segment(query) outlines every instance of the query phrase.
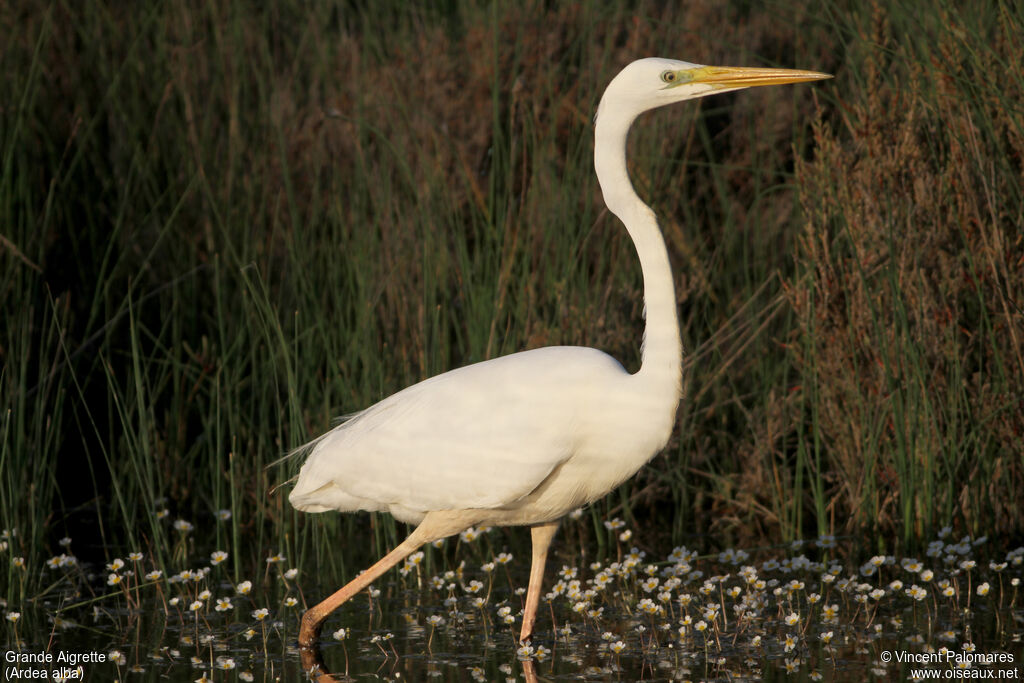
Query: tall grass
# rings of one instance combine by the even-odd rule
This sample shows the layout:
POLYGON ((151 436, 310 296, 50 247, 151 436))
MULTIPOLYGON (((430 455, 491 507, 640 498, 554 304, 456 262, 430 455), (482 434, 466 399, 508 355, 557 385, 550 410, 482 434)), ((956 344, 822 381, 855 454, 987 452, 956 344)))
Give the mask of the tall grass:
MULTIPOLYGON (((1019 535, 1022 516, 1011 495, 1022 475, 1020 264, 1020 56, 1009 39, 1022 17, 1010 4, 967 16, 949 7, 888 4, 868 13, 839 3, 765 6, 585 2, 555 7, 454 3, 431 9, 381 2, 369 6, 172 2, 126 6, 14 3, 0 13, 5 40, 0 115, 0 309, 0 516, 12 534, 7 552, 38 568, 66 533, 84 559, 130 545, 173 565, 176 517, 205 525, 231 554, 236 576, 274 550, 337 577, 358 569, 404 533, 387 517, 296 515, 275 486, 294 473, 279 455, 327 428, 333 419, 443 370, 521 349, 551 344, 596 345, 636 368, 642 312, 640 273, 627 235, 603 207, 591 167, 592 114, 604 83, 634 57, 656 54, 709 63, 782 65, 834 71, 834 83, 753 91, 647 115, 632 138, 634 183, 658 212, 674 260, 689 365, 678 430, 665 454, 592 512, 661 520, 672 539, 703 531, 723 545, 872 530, 908 541, 943 523, 1019 535), (218 509, 233 512, 229 524, 214 522, 218 509)), ((4 585, 11 600, 24 577, 11 567, 4 585)))
POLYGON ((899 531, 906 542, 954 519, 971 533, 1020 533, 1020 510, 1016 493, 1023 482, 1024 320, 1020 296, 1024 290, 1021 163, 1021 74, 1013 67, 1024 55, 1018 43, 1022 15, 1008 3, 987 14, 946 11, 925 17, 909 6, 835 17, 838 31, 849 39, 847 64, 855 64, 841 117, 815 123, 815 159, 797 162, 797 177, 807 225, 800 243, 800 265, 788 290, 800 324, 793 350, 803 385, 795 400, 815 416, 798 435, 801 445, 825 460, 830 489, 848 513, 843 531, 868 528, 890 533, 899 531))

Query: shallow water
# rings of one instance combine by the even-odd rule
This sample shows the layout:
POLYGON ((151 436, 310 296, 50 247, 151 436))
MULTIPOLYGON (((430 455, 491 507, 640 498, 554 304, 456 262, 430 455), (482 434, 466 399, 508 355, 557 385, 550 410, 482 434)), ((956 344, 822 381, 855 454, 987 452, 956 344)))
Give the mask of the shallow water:
MULTIPOLYGON (((911 680, 916 669, 928 669, 945 678, 985 675, 1020 677, 1024 616, 1019 593, 1024 564, 1024 549, 1005 551, 971 539, 937 539, 923 560, 879 556, 856 566, 834 561, 834 540, 823 539, 796 547, 699 557, 684 547, 658 558, 621 546, 615 560, 576 566, 557 557, 549 570, 532 650, 520 648, 516 641, 528 563, 502 554, 490 562, 464 561, 456 568, 431 574, 421 556, 346 604, 326 623, 321 642, 322 667, 337 679, 398 681, 621 680, 911 680), (992 665, 963 661, 966 656, 1003 660, 992 665)), ((282 563, 271 563, 264 579, 240 586, 225 580, 227 572, 211 561, 185 573, 145 580, 144 560, 119 566, 87 569, 72 562, 52 569, 56 587, 40 600, 6 608, 5 678, 33 673, 76 673, 78 663, 87 680, 176 681, 215 680, 301 680, 310 661, 303 662, 295 643, 304 597, 311 604, 337 587, 316 587, 282 563), (52 618, 59 605, 82 603, 52 618), (87 602, 91 590, 101 597, 87 602)))

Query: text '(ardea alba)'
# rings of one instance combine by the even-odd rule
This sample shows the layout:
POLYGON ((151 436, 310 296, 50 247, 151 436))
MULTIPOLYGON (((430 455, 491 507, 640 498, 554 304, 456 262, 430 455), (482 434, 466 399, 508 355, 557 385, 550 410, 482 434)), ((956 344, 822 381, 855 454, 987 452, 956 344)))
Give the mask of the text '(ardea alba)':
POLYGON ((825 73, 780 69, 714 67, 652 57, 630 63, 609 84, 599 104, 595 125, 595 167, 606 205, 623 223, 634 243, 642 267, 646 317, 640 370, 630 375, 616 359, 596 349, 581 347, 546 347, 505 356, 456 369, 415 384, 375 404, 300 449, 310 451, 288 499, 297 509, 309 512, 369 510, 390 512, 398 520, 418 525, 406 540, 358 577, 303 615, 299 638, 301 647, 313 647, 322 623, 331 612, 422 545, 478 525, 529 525, 532 531, 533 557, 520 638, 532 635, 547 552, 561 516, 602 497, 632 475, 666 445, 682 393, 682 353, 673 280, 666 248, 652 210, 637 196, 628 177, 625 153, 628 131, 639 113, 673 103, 738 89, 830 78, 825 73))

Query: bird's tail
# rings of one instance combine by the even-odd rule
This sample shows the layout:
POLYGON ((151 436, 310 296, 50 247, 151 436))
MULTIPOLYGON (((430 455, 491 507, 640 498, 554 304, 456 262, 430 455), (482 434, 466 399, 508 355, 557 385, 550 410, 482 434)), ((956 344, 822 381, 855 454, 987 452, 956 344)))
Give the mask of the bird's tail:
MULTIPOLYGON (((322 434, 314 439, 299 446, 289 451, 281 457, 265 466, 265 470, 294 459, 313 450, 318 443, 340 426, 347 423, 361 415, 364 411, 356 412, 340 416, 332 420, 333 424, 332 429, 322 434)), ((297 474, 273 486, 268 492, 271 496, 281 487, 295 482, 299 476, 297 474)))
MULTIPOLYGON (((265 466, 265 469, 278 465, 306 453, 311 450, 323 439, 331 433, 339 426, 346 423, 360 415, 363 411, 359 411, 337 417, 332 420, 332 428, 314 439, 303 444, 289 451, 281 457, 265 466)), ((294 477, 279 485, 292 481, 294 477)))

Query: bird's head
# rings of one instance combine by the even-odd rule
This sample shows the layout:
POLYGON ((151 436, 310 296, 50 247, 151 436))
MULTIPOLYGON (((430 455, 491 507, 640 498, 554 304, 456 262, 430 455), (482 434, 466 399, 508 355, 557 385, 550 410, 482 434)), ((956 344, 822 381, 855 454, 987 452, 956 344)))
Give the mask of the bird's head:
POLYGON ((644 111, 681 101, 718 93, 758 86, 783 84, 831 78, 828 74, 799 70, 749 67, 724 67, 708 66, 661 58, 645 58, 633 62, 627 66, 611 81, 602 98, 598 113, 614 108, 631 119, 644 111))

